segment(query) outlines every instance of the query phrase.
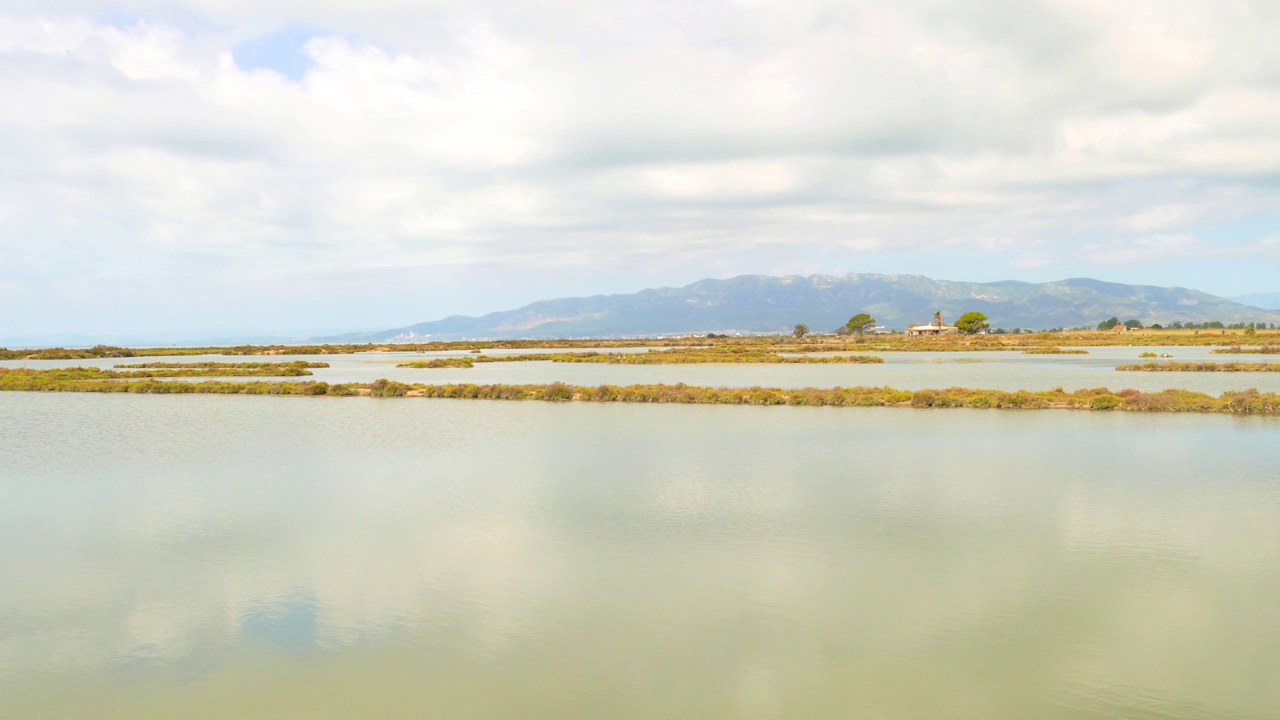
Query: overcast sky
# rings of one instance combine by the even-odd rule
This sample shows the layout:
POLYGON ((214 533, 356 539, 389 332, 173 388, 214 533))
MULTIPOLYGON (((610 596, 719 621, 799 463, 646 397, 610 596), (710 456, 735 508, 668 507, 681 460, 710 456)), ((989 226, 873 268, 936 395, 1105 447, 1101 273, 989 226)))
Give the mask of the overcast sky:
POLYGON ((721 1, 255 0, 18 0, 0 13, 0 337, 203 329, 384 328, 456 314, 479 314, 549 297, 619 292, 747 273, 913 273, 954 280, 1048 280, 1077 277, 1197 288, 1224 295, 1280 290, 1280 3, 1273 0, 1061 0, 721 1))

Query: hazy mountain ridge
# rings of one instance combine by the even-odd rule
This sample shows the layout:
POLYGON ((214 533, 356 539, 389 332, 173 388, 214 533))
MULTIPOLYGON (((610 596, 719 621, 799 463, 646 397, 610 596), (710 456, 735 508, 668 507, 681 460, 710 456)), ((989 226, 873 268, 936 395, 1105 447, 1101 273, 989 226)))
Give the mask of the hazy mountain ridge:
POLYGON ((1280 292, 1274 292, 1270 293, 1256 293, 1232 297, 1227 299, 1235 302, 1250 306, 1280 311, 1280 292))
POLYGON ((1280 312, 1247 306, 1196 290, 1112 283, 1082 277, 1046 283, 1007 281, 984 283, 938 280, 916 275, 853 274, 845 276, 818 275, 782 277, 755 275, 703 280, 678 288, 666 287, 625 294, 543 300, 520 308, 473 317, 456 316, 383 331, 339 336, 328 340, 388 342, 425 339, 618 336, 721 332, 760 333, 788 332, 797 323, 806 323, 815 331, 829 331, 843 324, 851 315, 864 310, 890 329, 930 320, 936 310, 950 321, 967 311, 986 313, 993 327, 1014 328, 1091 327, 1108 318, 1137 319, 1145 324, 1207 321, 1280 323, 1280 312))

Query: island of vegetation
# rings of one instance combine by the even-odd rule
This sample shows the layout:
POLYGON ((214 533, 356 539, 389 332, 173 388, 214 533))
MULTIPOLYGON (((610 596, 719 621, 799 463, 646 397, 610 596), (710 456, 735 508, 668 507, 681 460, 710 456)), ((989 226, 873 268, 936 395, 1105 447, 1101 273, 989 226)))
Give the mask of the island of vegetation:
POLYGON ((1210 362, 1145 362, 1147 363, 1120 365, 1115 368, 1119 371, 1160 372, 1274 372, 1280 371, 1280 363, 1253 363, 1231 362, 1218 363, 1210 362))
POLYGON ((473 355, 456 358, 446 358, 400 363, 396 367, 413 368, 470 368, 476 363, 547 361, 562 363, 590 363, 644 365, 655 364, 797 364, 816 363, 875 364, 884 362, 881 357, 865 355, 780 355, 788 349, 776 347, 764 350, 756 346, 740 345, 714 347, 678 348, 630 353, 625 352, 609 353, 592 352, 570 353, 539 353, 508 355, 473 355))
POLYGON ((397 364, 396 367, 405 368, 430 369, 441 368, 470 368, 474 367, 475 361, 472 357, 458 357, 456 358, 439 358, 428 360, 406 362, 397 364))
POLYGON ((1234 346, 1226 348, 1221 348, 1210 350, 1211 354, 1280 354, 1280 345, 1265 345, 1258 347, 1252 347, 1244 348, 1240 346, 1234 346))
MULTIPOLYGON (((216 370, 225 371, 224 375, 235 376, 259 374, 255 371, 288 371, 327 368, 331 366, 328 362, 298 361, 280 362, 256 362, 230 363, 206 361, 185 363, 173 362, 155 362, 131 364, 116 364, 113 369, 162 369, 185 370, 216 370)), ((278 374, 273 372, 264 372, 260 374, 278 374)))

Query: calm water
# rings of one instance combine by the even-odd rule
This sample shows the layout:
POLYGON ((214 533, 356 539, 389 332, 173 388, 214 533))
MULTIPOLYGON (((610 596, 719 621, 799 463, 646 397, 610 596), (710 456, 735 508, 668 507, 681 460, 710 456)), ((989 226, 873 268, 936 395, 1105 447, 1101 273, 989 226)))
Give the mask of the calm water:
POLYGON ((0 407, 0 718, 982 718, 1280 718, 1280 421, 1259 419, 1095 413, 594 405, 375 399, 127 396, 3 393, 0 407))
MULTIPOLYGON (((1174 361, 1264 362, 1275 356, 1210 354, 1211 348, 1172 347, 1168 348, 1092 347, 1087 355, 1036 356, 1013 352, 873 353, 884 358, 886 363, 874 365, 654 365, 640 366, 538 362, 487 363, 468 369, 425 369, 395 368, 398 363, 435 357, 463 357, 467 352, 408 353, 365 353, 348 355, 289 356, 276 358, 242 358, 210 356, 83 361, 0 361, 0 367, 63 367, 82 364, 109 368, 124 363, 170 360, 178 362, 256 360, 310 360, 331 363, 331 368, 314 370, 314 377, 291 379, 333 382, 370 382, 383 377, 411 383, 545 383, 560 381, 578 385, 657 383, 721 387, 822 387, 887 386, 903 389, 962 387, 1010 390, 1049 390, 1060 386, 1068 390, 1101 387, 1150 391, 1178 388, 1218 395, 1225 391, 1253 388, 1280 393, 1280 373, 1116 372, 1116 365, 1143 362, 1138 356, 1143 351, 1172 354, 1174 361)), ((498 351, 491 354, 516 354, 527 351, 498 351)))

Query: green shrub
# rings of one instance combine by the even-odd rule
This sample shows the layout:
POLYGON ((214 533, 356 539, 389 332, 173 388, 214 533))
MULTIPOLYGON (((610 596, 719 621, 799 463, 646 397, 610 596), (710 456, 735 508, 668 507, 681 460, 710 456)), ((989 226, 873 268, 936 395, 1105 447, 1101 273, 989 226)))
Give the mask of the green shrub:
POLYGON ((572 400, 575 394, 573 388, 562 382, 554 382, 544 388, 541 394, 541 399, 551 401, 565 401, 572 400))
POLYGON ((1116 408, 1122 403, 1122 399, 1115 395, 1107 394, 1105 395, 1096 395, 1090 399, 1090 405, 1093 410, 1110 410, 1116 408))
POLYGON ((374 397, 403 397, 410 389, 408 385, 382 378, 375 381, 370 387, 370 394, 374 397))

